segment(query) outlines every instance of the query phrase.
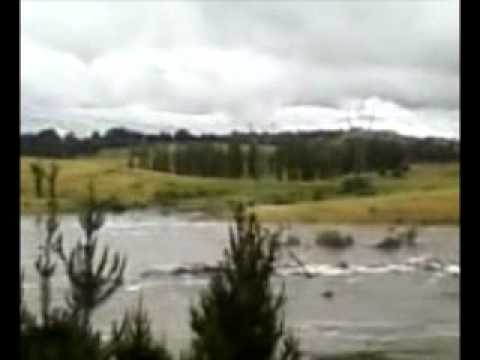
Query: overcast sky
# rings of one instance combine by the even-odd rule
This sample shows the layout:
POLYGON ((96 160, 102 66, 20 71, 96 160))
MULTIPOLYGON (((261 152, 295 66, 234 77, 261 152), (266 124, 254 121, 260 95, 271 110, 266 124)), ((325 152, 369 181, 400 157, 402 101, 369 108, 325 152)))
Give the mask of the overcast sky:
POLYGON ((236 3, 227 1, 159 1, 133 2, 118 1, 21 1, 21 122, 22 132, 51 127, 84 135, 95 129, 103 131, 116 125, 156 133, 185 127, 194 132, 226 132, 234 129, 277 130, 346 128, 348 118, 353 118, 352 125, 395 130, 405 134, 459 137, 459 0, 411 1, 315 1, 303 2, 273 1, 236 3), (374 114, 378 119, 370 123, 363 118, 374 114))

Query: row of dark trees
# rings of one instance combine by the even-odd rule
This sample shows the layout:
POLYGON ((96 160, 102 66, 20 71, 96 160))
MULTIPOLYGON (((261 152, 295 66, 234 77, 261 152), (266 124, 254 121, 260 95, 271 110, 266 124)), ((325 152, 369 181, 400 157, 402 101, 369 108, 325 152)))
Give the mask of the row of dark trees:
POLYGON ((170 172, 182 175, 190 175, 210 177, 220 177, 239 178, 245 176, 255 178, 260 177, 261 160, 266 158, 266 155, 261 153, 255 143, 245 146, 235 141, 233 141, 226 145, 210 143, 192 143, 169 145, 168 144, 149 147, 144 145, 138 148, 130 150, 128 161, 128 165, 131 169, 135 167, 165 172, 170 172))
MULTIPOLYGON (((233 143, 248 144, 254 142, 260 145, 286 146, 294 142, 327 144, 351 141, 356 137, 355 132, 333 131, 325 131, 269 133, 245 133, 235 132, 225 135, 215 135, 211 134, 193 135, 184 129, 179 130, 173 134, 166 133, 154 134, 144 134, 140 132, 121 128, 112 128, 103 135, 95 132, 89 137, 81 139, 76 137, 74 133, 70 133, 62 137, 53 129, 44 130, 34 134, 21 134, 21 155, 48 157, 69 157, 89 155, 97 153, 100 149, 135 147, 139 147, 143 145, 164 144, 180 144, 199 143, 204 144, 233 143)), ((387 140, 393 144, 401 145, 404 156, 412 162, 439 162, 456 161, 459 157, 459 141, 431 138, 417 138, 401 136, 393 133, 381 132, 364 132, 363 141, 370 143, 379 140, 387 140)))
MULTIPOLYGON (((152 335, 149 318, 141 303, 136 309, 126 312, 121 323, 112 323, 110 339, 104 340, 99 332, 93 329, 91 321, 94 312, 106 302, 110 300, 123 284, 123 276, 126 266, 126 258, 114 251, 112 258, 107 247, 99 252, 98 232, 104 224, 105 216, 102 206, 96 199, 94 188, 91 184, 89 199, 79 217, 84 236, 69 252, 65 251, 57 217, 57 204, 54 187, 48 191, 48 218, 46 222, 47 237, 42 243, 35 266, 40 282, 40 318, 30 312, 22 298, 20 305, 21 321, 21 358, 27 360, 89 360, 162 360, 174 359, 164 343, 156 341, 152 335), (57 270, 57 263, 62 264, 69 283, 65 306, 53 308, 51 302, 51 278, 57 270)), ((230 230, 230 242, 223 259, 210 279, 210 284, 202 293, 198 304, 191 307, 191 327, 193 334, 191 345, 179 357, 183 360, 240 360, 252 358, 262 360, 298 360, 301 356, 298 340, 285 331, 283 308, 286 300, 283 288, 279 291, 274 290, 271 280, 279 248, 279 232, 272 233, 261 227, 253 214, 248 214, 240 205, 235 212, 235 223, 230 230)))
POLYGON ((136 167, 185 175, 237 178, 246 177, 257 179, 261 177, 274 177, 280 180, 298 180, 309 181, 344 174, 374 171, 383 175, 388 173, 395 174, 402 174, 408 167, 409 160, 405 149, 405 145, 391 140, 378 138, 372 139, 353 138, 346 139, 341 142, 313 141, 304 141, 295 138, 287 142, 271 147, 262 146, 252 141, 249 145, 243 145, 236 141, 231 141, 227 145, 221 144, 193 142, 184 144, 147 146, 145 145, 131 150, 128 162, 129 167, 136 167))

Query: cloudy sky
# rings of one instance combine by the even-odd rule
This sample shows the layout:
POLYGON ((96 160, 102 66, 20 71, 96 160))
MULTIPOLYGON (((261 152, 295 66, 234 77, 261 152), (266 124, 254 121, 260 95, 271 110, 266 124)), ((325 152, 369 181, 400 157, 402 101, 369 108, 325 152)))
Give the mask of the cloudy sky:
POLYGON ((48 127, 85 135, 95 129, 103 131, 116 125, 156 133, 185 127, 194 132, 226 132, 234 129, 277 130, 345 128, 350 125, 395 130, 406 135, 459 137, 459 0, 411 1, 311 1, 305 2, 271 1, 238 3, 226 1, 148 1, 144 2, 114 1, 31 1, 21 1, 21 131, 34 131, 48 127))

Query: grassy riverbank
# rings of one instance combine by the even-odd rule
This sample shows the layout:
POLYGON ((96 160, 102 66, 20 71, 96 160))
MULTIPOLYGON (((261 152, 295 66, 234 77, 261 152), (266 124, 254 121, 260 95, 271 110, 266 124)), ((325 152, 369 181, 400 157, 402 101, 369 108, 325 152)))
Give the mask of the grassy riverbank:
MULTIPOLYGON (((58 183, 58 191, 61 211, 68 212, 78 210, 87 196, 87 184, 91 179, 95 182, 99 198, 109 203, 114 210, 163 205, 183 210, 200 210, 215 216, 225 216, 228 212, 228 204, 237 201, 255 201, 257 210, 261 218, 266 221, 389 223, 407 222, 428 223, 457 223, 459 218, 459 164, 431 165, 415 165, 404 178, 395 178, 374 176, 375 195, 368 196, 340 195, 338 191, 342 178, 311 182, 281 182, 265 179, 257 181, 246 179, 235 180, 192 177, 128 168, 123 157, 99 156, 88 158, 54 160, 61 168, 58 183)), ((30 164, 37 159, 21 157, 21 209, 23 214, 45 211, 46 201, 35 197, 33 177, 30 170, 30 164)), ((51 162, 44 160, 45 165, 51 162)))

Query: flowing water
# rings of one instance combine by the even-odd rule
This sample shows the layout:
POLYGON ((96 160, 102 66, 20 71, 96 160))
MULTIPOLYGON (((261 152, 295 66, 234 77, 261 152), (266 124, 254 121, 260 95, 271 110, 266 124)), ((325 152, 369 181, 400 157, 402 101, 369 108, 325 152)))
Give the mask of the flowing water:
MULTIPOLYGON (((300 337, 305 352, 313 354, 333 353, 374 349, 386 350, 393 359, 459 359, 459 226, 420 226, 417 246, 388 252, 373 247, 389 233, 388 226, 345 226, 307 225, 293 224, 287 232, 301 238, 301 246, 291 248, 307 267, 299 267, 285 251, 281 254, 275 284, 285 283, 288 298, 285 323, 300 337), (336 229, 354 236, 356 245, 345 250, 332 250, 316 246, 314 240, 319 230, 336 229), (333 294, 330 298, 323 295, 327 290, 333 294), (303 276, 307 270, 311 277, 303 276)), ((194 215, 164 214, 151 210, 109 216, 99 235, 101 243, 128 255, 125 286, 106 304, 95 313, 94 325, 108 333, 112 319, 120 319, 124 310, 136 304, 141 293, 157 336, 165 338, 172 349, 178 350, 188 345, 190 335, 189 322, 189 306, 197 301, 199 293, 208 283, 208 273, 202 270, 204 265, 216 265, 228 241, 228 222, 207 220, 194 215)), ((21 263, 25 273, 24 285, 26 302, 31 310, 38 311, 38 294, 37 279, 33 264, 38 251, 39 240, 45 233, 37 218, 30 216, 21 216, 21 263)), ((67 250, 82 236, 76 216, 61 216, 61 229, 67 250)), ((63 272, 58 269, 53 280, 55 303, 62 304, 67 285, 63 272)))

